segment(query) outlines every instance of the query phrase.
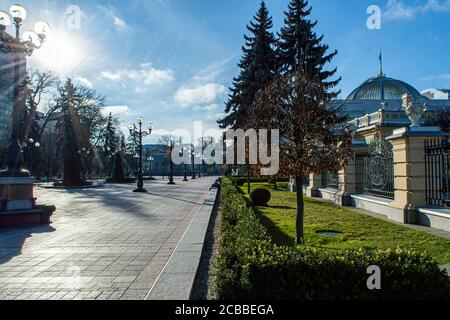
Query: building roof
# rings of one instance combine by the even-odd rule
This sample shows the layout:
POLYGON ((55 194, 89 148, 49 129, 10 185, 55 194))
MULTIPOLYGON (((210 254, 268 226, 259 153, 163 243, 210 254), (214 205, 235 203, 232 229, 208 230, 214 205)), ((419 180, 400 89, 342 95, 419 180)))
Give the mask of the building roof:
POLYGON ((401 100, 404 94, 410 94, 414 99, 423 98, 423 96, 415 88, 408 84, 402 81, 391 78, 378 76, 379 77, 374 77, 367 80, 357 88, 348 96, 347 100, 401 100), (384 95, 384 98, 381 97, 384 95))

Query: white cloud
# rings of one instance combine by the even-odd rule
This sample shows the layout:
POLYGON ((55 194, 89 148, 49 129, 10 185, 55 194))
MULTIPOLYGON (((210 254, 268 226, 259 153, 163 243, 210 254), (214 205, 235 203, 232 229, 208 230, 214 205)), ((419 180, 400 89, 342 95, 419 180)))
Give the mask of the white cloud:
POLYGON ((99 5, 100 9, 110 18, 115 26, 120 29, 127 28, 128 26, 125 20, 119 17, 115 12, 116 10, 111 6, 105 7, 107 6, 103 6, 99 5))
POLYGON ((392 20, 411 19, 415 17, 418 9, 418 7, 410 6, 400 1, 396 0, 389 0, 388 2, 386 11, 384 13, 384 18, 389 19, 387 20, 392 20))
POLYGON ((79 83, 86 87, 91 88, 93 87, 93 83, 88 79, 83 77, 78 77, 74 78, 74 81, 79 83))
POLYGON ((217 104, 211 104, 209 105, 196 106, 195 105, 194 110, 199 111, 204 111, 209 112, 216 111, 219 107, 219 105, 217 104))
POLYGON ((116 80, 120 80, 121 76, 119 73, 115 73, 108 71, 104 71, 100 73, 100 77, 103 78, 114 81, 116 80))
POLYGON ((442 80, 447 81, 445 80, 450 80, 450 74, 448 73, 442 73, 444 74, 436 75, 432 75, 419 79, 421 81, 428 82, 426 81, 442 80))
POLYGON ((385 19, 392 20, 406 20, 413 19, 419 14, 424 14, 428 12, 446 12, 450 11, 450 0, 428 0, 425 2, 411 4, 407 4, 405 1, 399 0, 389 0, 386 6, 386 9, 383 15, 385 19))
POLYGON ((125 21, 117 16, 113 15, 112 16, 115 27, 116 26, 120 28, 124 28, 128 26, 127 25, 125 21))
POLYGON ((178 90, 175 95, 175 101, 180 104, 184 107, 190 106, 198 104, 210 104, 226 91, 226 89, 223 85, 215 83, 207 83, 209 84, 199 85, 195 87, 187 88, 189 87, 183 87, 178 90))
POLYGON ((424 10, 426 11, 445 12, 450 11, 450 0, 442 1, 442 2, 438 0, 428 0, 427 4, 424 6, 424 10))
POLYGON ((109 115, 110 113, 115 116, 127 116, 131 114, 130 108, 128 106, 124 105, 120 105, 118 106, 107 106, 102 109, 102 113, 105 115, 109 115))
POLYGON ((219 61, 209 65, 202 70, 197 73, 192 79, 194 81, 198 83, 201 83, 217 81, 216 79, 222 74, 223 74, 226 69, 227 65, 229 65, 236 57, 236 55, 234 55, 221 61, 219 61))
POLYGON ((174 72, 170 69, 158 69, 153 67, 151 63, 144 63, 139 66, 139 69, 122 69, 114 71, 102 71, 100 74, 100 78, 101 78, 113 81, 132 80, 137 83, 136 86, 136 91, 140 92, 145 91, 146 87, 157 85, 162 85, 169 82, 175 80, 174 72))

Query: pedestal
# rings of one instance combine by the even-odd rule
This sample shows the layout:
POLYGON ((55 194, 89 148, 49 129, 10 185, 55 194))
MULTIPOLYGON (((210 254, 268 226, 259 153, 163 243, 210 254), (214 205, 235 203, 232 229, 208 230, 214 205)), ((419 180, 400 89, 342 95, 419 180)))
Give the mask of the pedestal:
POLYGON ((55 206, 40 206, 36 205, 36 199, 33 195, 33 179, 30 177, 2 177, 0 180, 0 227, 7 227, 26 224, 46 224, 50 223, 50 217, 55 210, 55 206))
POLYGON ((418 214, 415 208, 427 205, 426 192, 425 151, 424 144, 425 140, 447 137, 447 133, 443 132, 437 127, 414 127, 410 128, 403 128, 395 130, 391 136, 387 138, 393 145, 394 170, 395 176, 394 182, 395 194, 395 200, 391 203, 391 207, 403 210, 403 216, 398 218, 399 222, 414 224, 418 223, 418 214))

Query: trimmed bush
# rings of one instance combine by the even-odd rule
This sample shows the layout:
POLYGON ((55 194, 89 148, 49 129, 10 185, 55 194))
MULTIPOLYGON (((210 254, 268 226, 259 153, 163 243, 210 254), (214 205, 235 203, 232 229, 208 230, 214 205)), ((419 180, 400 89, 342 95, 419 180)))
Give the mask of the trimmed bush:
MULTIPOLYGON (((245 177, 235 177, 233 178, 232 179, 232 183, 237 186, 239 186, 241 187, 247 183, 247 178, 245 177)), ((250 182, 253 183, 270 182, 268 178, 252 178, 251 177, 250 182)), ((281 179, 280 178, 279 182, 285 181, 281 179)))
POLYGON ((232 300, 249 299, 255 300, 278 299, 323 300, 348 300, 352 299, 367 300, 392 299, 450 299, 450 283, 445 271, 441 271, 433 259, 425 255, 403 250, 351 250, 341 251, 307 247, 308 246, 284 247, 274 245, 251 208, 247 208, 245 200, 237 191, 229 179, 223 179, 221 195, 222 205, 222 233, 215 279, 215 283, 218 299, 232 300), (381 270, 381 290, 368 290, 367 285, 367 267, 377 265, 381 270))
POLYGON ((269 190, 265 189, 256 189, 251 193, 250 197, 252 201, 253 205, 258 206, 267 206, 267 205, 271 199, 271 194, 269 190))

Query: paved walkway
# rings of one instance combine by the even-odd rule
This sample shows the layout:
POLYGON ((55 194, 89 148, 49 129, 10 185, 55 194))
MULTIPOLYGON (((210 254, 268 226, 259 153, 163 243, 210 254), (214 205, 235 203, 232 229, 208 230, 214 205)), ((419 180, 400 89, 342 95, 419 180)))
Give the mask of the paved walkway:
POLYGON ((39 203, 55 204, 57 208, 52 225, 9 229, 0 229, 0 299, 144 299, 169 258, 184 232, 206 197, 215 178, 203 178, 188 182, 177 181, 177 186, 168 186, 166 181, 157 181, 147 182, 148 195, 131 193, 132 185, 102 185, 98 188, 81 190, 63 190, 36 188, 36 194, 39 203))

